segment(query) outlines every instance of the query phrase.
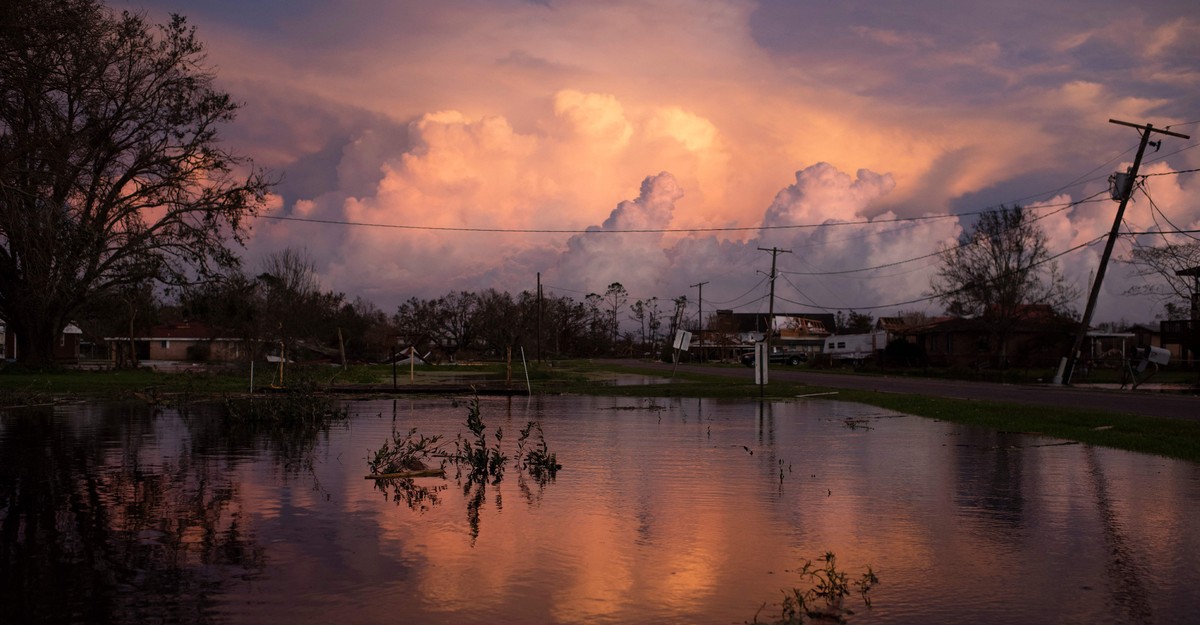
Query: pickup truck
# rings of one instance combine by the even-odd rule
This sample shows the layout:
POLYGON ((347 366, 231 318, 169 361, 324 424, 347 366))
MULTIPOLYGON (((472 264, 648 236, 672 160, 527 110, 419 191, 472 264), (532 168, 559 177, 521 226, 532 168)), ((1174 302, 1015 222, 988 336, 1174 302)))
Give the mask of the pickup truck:
MULTIPOLYGON (((778 352, 769 355, 769 363, 774 364, 784 364, 790 366, 796 366, 808 360, 808 355, 803 352, 778 352)), ((748 367, 754 367, 755 363, 755 352, 747 352, 741 355, 741 362, 748 367)))

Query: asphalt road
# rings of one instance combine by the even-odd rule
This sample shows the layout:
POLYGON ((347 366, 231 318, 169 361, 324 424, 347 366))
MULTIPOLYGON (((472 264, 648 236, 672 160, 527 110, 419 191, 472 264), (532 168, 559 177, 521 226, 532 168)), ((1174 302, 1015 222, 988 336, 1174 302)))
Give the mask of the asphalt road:
MULTIPOLYGON (((778 380, 826 387, 1015 403, 1035 410, 1039 407, 1072 407, 1178 419, 1200 419, 1200 396, 1146 391, 1115 390, 1030 384, 1017 385, 955 380, 842 374, 776 365, 769 370, 769 380, 778 380)), ((680 364, 677 371, 742 378, 753 381, 753 369, 680 364)), ((627 361, 630 366, 659 369, 669 372, 676 366, 666 363, 648 363, 644 361, 627 361)))

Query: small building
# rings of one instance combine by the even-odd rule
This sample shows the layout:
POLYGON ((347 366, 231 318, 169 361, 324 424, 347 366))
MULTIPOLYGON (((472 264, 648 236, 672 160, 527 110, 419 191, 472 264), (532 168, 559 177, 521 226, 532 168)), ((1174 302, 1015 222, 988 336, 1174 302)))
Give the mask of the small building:
MULTIPOLYGON (((80 344, 82 337, 82 330, 75 325, 69 323, 60 334, 53 347, 53 359, 62 362, 77 362, 80 357, 80 344)), ((5 360, 15 361, 19 356, 17 343, 15 334, 5 321, 0 320, 0 352, 5 360)))
MULTIPOLYGON (((154 326, 144 336, 134 337, 132 341, 135 354, 138 360, 205 362, 230 362, 239 360, 246 356, 245 343, 242 339, 223 336, 216 330, 204 323, 184 321, 179 323, 154 326)), ((112 347, 111 352, 115 360, 121 354, 128 354, 129 337, 105 337, 105 341, 112 347)))
POLYGON ((1072 344, 1074 332, 1078 326, 1078 321, 1041 310, 1030 310, 1026 315, 1014 322, 1004 335, 1004 345, 993 347, 992 342, 996 336, 993 322, 982 318, 954 318, 934 322, 912 330, 911 334, 923 350, 929 364, 937 366, 976 367, 989 367, 998 362, 1003 366, 1042 367, 1053 367, 1072 344))

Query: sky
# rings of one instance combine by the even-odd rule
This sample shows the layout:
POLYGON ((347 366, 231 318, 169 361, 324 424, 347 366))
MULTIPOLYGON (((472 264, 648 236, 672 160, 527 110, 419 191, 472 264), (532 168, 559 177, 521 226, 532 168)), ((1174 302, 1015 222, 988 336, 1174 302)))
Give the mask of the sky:
MULTIPOLYGON (((941 304, 927 299, 939 249, 954 242, 982 210, 1018 203, 1036 210, 1060 270, 1080 288, 1079 313, 1104 245, 1090 243, 1109 232, 1118 205, 1107 197, 1108 176, 1131 165, 1140 133, 1110 118, 1200 136, 1200 9, 1192 0, 1137 3, 1083 0, 990 2, 826 0, 449 0, 444 2, 272 0, 133 0, 111 4, 161 22, 178 12, 196 27, 220 86, 244 106, 221 133, 225 144, 281 178, 267 210, 255 222, 243 256, 252 272, 267 255, 289 247, 309 253, 324 288, 371 300, 387 313, 411 297, 430 298, 455 290, 533 291, 539 275, 547 293, 581 299, 619 281, 634 299, 688 297, 694 308, 767 312, 772 252, 777 247, 776 312, 942 313, 941 304)), ((1198 140, 1156 135, 1140 172, 1149 175, 1124 216, 1129 232, 1200 228, 1198 140)), ((1113 263, 1105 279, 1094 321, 1148 322, 1162 315, 1162 303, 1126 292, 1145 283, 1127 264, 1113 263)), ((1113 256, 1127 259, 1133 244, 1159 245, 1171 235, 1122 236, 1113 256)))

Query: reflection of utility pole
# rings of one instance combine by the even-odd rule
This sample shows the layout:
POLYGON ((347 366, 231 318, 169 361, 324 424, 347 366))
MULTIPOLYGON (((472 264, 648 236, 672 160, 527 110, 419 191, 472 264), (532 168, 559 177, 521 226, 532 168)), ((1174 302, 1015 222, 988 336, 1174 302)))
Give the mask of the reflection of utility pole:
POLYGON ((1120 202, 1090 293, 1086 308, 1072 347, 1061 365, 1059 374, 1055 376, 1055 383, 1069 384, 1086 337, 1087 331, 1091 321, 1109 260, 1115 243, 1127 204, 1132 194, 1132 188, 1142 161, 1143 156, 1152 132, 1156 132, 1189 140, 1189 136, 1161 129, 1156 129, 1150 124, 1141 125, 1110 119, 1110 123, 1131 127, 1141 131, 1141 140, 1133 163, 1128 173, 1128 185, 1120 187, 1120 202))
POLYGON ((776 270, 776 260, 779 253, 791 253, 791 250, 784 250, 776 247, 768 248, 760 248, 757 250, 770 252, 772 255, 772 263, 770 275, 770 290, 769 309, 766 335, 765 336, 765 352, 763 366, 765 371, 768 367, 770 352, 770 338, 774 328, 774 301, 776 270))
POLYGON ((702 295, 703 285, 708 284, 708 281, 704 281, 689 286, 694 287, 698 287, 698 325, 697 330, 699 337, 699 346, 700 362, 704 362, 704 324, 702 309, 702 295))

